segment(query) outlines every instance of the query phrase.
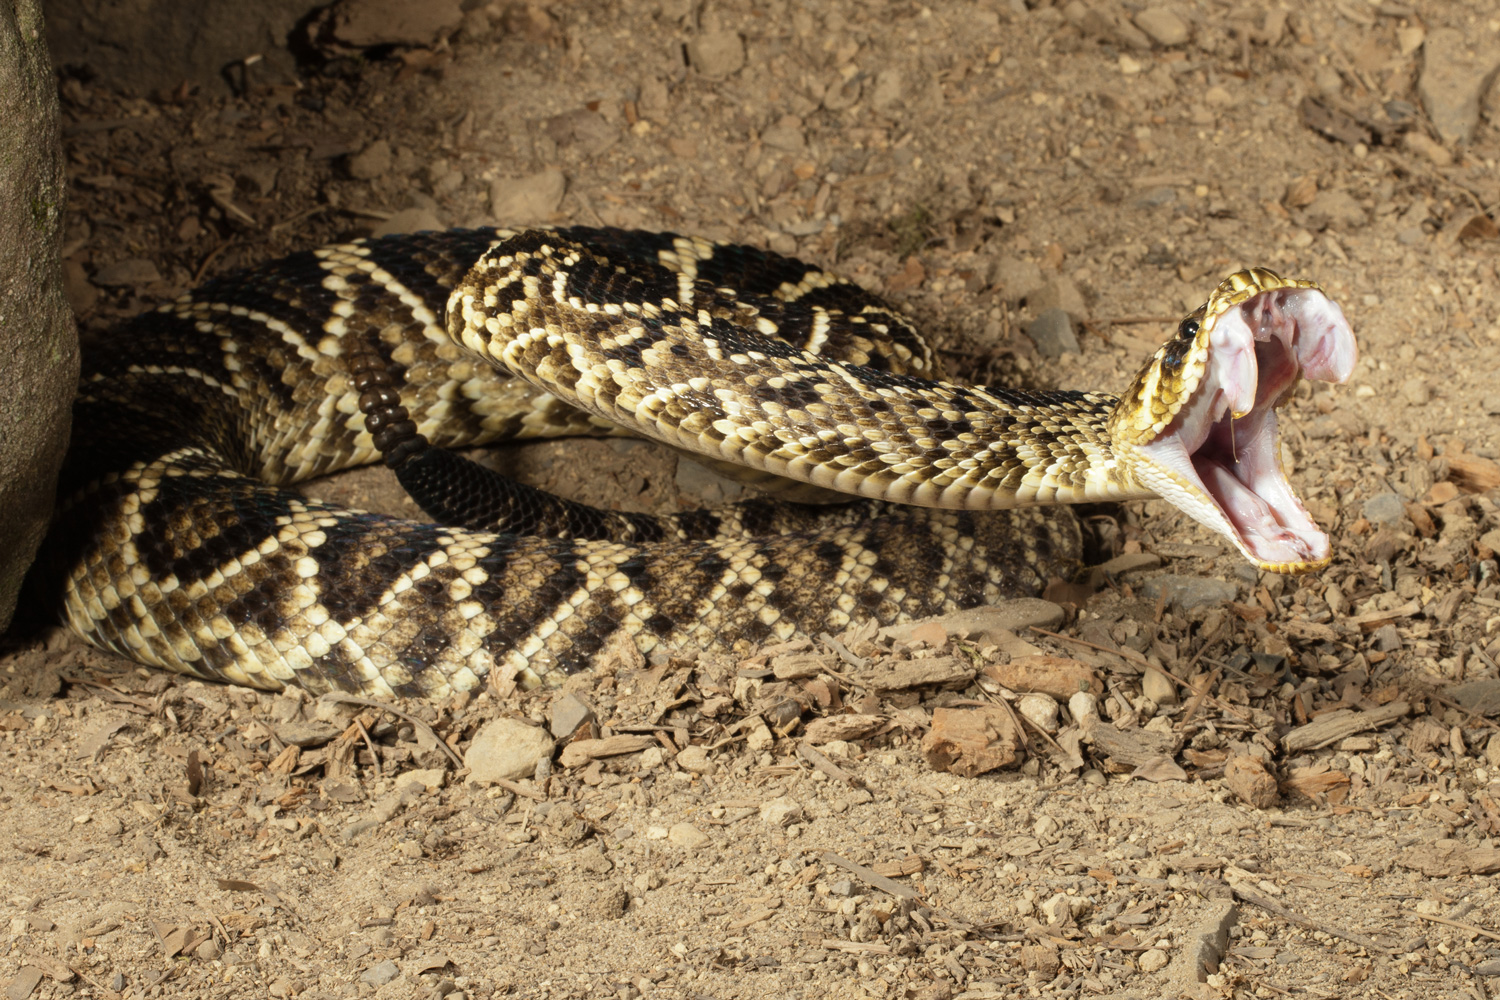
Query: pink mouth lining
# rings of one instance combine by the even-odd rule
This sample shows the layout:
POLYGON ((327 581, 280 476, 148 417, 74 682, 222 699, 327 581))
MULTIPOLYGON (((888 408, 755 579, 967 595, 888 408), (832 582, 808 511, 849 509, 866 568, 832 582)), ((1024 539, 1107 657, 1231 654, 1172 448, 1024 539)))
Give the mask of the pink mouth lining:
POLYGON ((1279 289, 1259 294, 1219 316, 1210 335, 1209 367, 1188 405, 1155 441, 1141 447, 1148 457, 1205 493, 1232 528, 1244 553, 1260 563, 1295 565, 1325 561, 1331 552, 1329 538, 1312 520, 1281 471, 1275 409, 1289 396, 1299 376, 1343 384, 1352 374, 1357 355, 1353 334, 1340 308, 1319 291, 1308 289, 1279 289))

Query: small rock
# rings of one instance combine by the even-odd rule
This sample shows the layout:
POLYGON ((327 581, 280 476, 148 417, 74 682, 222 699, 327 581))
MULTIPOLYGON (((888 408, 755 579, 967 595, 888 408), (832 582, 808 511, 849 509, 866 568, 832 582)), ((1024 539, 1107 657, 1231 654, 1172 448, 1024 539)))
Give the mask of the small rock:
POLYGON ((1098 719, 1098 699, 1096 695, 1089 692, 1080 691, 1075 693, 1068 699, 1068 706, 1069 712, 1075 724, 1082 725, 1087 719, 1098 719))
POLYGON ((1398 630, 1394 623, 1389 623, 1376 630, 1373 634, 1374 646, 1379 651, 1388 653, 1398 651, 1403 647, 1398 630))
POLYGON ((1473 966, 1472 971, 1477 975, 1488 977, 1500 976, 1500 959, 1492 959, 1473 966))
POLYGON ((570 736, 586 723, 596 719, 595 713, 590 704, 575 694, 568 694, 554 701, 550 708, 549 729, 553 736, 560 739, 570 736))
POLYGON ((1049 308, 1026 326, 1026 333, 1032 339, 1041 355, 1049 359, 1056 359, 1065 354, 1079 354, 1081 350, 1068 313, 1062 308, 1049 308))
POLYGON ((854 894, 855 888, 853 882, 847 879, 840 879, 830 884, 829 889, 830 895, 842 898, 849 898, 854 894))
POLYGON ((1408 150, 1424 157, 1434 164, 1441 167, 1451 166, 1453 159, 1453 155, 1445 146, 1433 140, 1422 131, 1410 131, 1403 136, 1403 143, 1408 150))
POLYGON ((549 169, 521 178, 497 178, 492 184, 490 190, 491 213, 500 225, 524 225, 545 222, 556 212, 566 191, 566 178, 560 170, 549 169))
POLYGON ((1153 669, 1146 669, 1142 676, 1142 690, 1144 695, 1157 705, 1175 705, 1179 700, 1176 686, 1161 670, 1153 669))
POLYGON ((194 952, 197 958, 203 961, 212 961, 218 959, 221 954, 221 949, 215 940, 211 937, 198 945, 194 952))
POLYGON ((714 771, 715 767, 706 748, 694 745, 685 748, 677 754, 675 760, 679 767, 686 771, 696 774, 709 774, 714 771))
POLYGON ((382 986, 393 981, 400 976, 400 969, 394 961, 386 960, 370 968, 360 975, 360 981, 376 987, 382 986))
POLYGON ((753 751, 758 752, 770 749, 774 744, 774 736, 764 721, 758 721, 750 727, 746 742, 747 747, 753 751))
MULTIPOLYGON (((615 885, 591 894, 588 910, 593 916, 603 919, 618 919, 626 913, 630 902, 630 894, 621 886, 615 885)), ((447 998, 453 997, 450 992, 447 998)))
POLYGON ((412 207, 397 212, 373 228, 370 234, 374 237, 399 234, 441 230, 446 228, 441 220, 432 209, 421 207, 412 207))
POLYGON ((1034 262, 1011 257, 1001 257, 995 264, 992 279, 993 283, 999 286, 1007 302, 1013 305, 1029 297, 1045 283, 1039 266, 1034 262))
POLYGON ((1065 276, 1057 275, 1047 280, 1039 287, 1033 290, 1027 299, 1027 306, 1037 317, 1054 308, 1062 309, 1071 317, 1086 317, 1087 307, 1080 292, 1074 282, 1065 276))
POLYGON ((1058 732, 1060 711, 1058 703, 1047 695, 1039 693, 1030 693, 1021 697, 1017 703, 1017 711, 1029 721, 1045 732, 1051 734, 1058 732))
POLYGON ((638 761, 639 768, 643 771, 653 770, 661 766, 665 760, 665 754, 661 746, 652 746, 647 748, 642 752, 638 761))
POLYGON ((98 290, 89 280, 86 269, 80 261, 70 259, 63 262, 63 281, 65 294, 74 312, 81 316, 92 310, 98 299, 98 290))
POLYGON ((1257 809, 1266 809, 1275 805, 1279 795, 1276 781, 1259 758, 1247 754, 1230 758, 1225 765, 1224 780, 1229 789, 1244 802, 1257 809))
POLYGON ((1107 577, 1118 578, 1130 573, 1153 569, 1160 566, 1162 561, 1160 556, 1154 553, 1138 552, 1140 553, 1124 553, 1109 560, 1099 566, 1098 570, 1107 577))
POLYGON ((1166 952, 1156 948, 1152 948, 1141 954, 1138 960, 1138 966, 1142 972, 1150 973, 1162 970, 1170 962, 1166 952))
POLYGON ((1401 395, 1408 405, 1415 406, 1424 406, 1429 403, 1431 395, 1430 389, 1426 381, 1418 376, 1404 380, 1399 390, 1401 395))
POLYGON ((1040 909, 1049 924, 1059 924, 1072 918, 1072 910, 1068 897, 1064 894, 1058 893, 1041 904, 1040 909))
POLYGON ((394 162, 394 154, 390 145, 385 139, 377 139, 360 152, 350 156, 348 163, 349 176, 357 180, 370 180, 380 177, 389 172, 394 162))
POLYGON ((760 806, 759 815, 762 821, 774 827, 785 827, 800 820, 803 814, 802 807, 793 799, 784 796, 767 801, 760 806))
POLYGON ((1305 210, 1309 222, 1316 228, 1330 228, 1340 231, 1356 229, 1365 225, 1367 218, 1365 210, 1353 196, 1342 190, 1321 190, 1305 210))
POLYGON ((1365 501, 1361 508, 1362 516, 1377 526, 1398 527, 1406 517, 1405 500, 1399 494, 1387 492, 1372 496, 1365 501))
POLYGON ((688 43, 687 49, 690 62, 699 73, 711 79, 724 79, 741 69, 745 63, 745 50, 743 42, 738 33, 731 31, 711 31, 698 36, 688 43))
POLYGON ((95 273, 92 280, 94 284, 107 287, 136 286, 146 285, 163 279, 153 262, 144 258, 134 257, 124 259, 104 266, 95 273))
POLYGON ((669 828, 667 839, 675 845, 690 850, 695 850, 711 842, 711 838, 696 827, 686 822, 675 824, 669 828))
POLYGON ((1472 137, 1479 120, 1481 99, 1500 68, 1500 48, 1479 34, 1449 27, 1437 27, 1428 33, 1423 43, 1423 65, 1418 81, 1419 94, 1424 108, 1443 141, 1449 144, 1467 143, 1472 137))
POLYGON ((416 785, 427 791, 435 791, 443 786, 446 776, 446 771, 441 768, 432 768, 428 769, 416 769, 403 772, 396 776, 394 784, 397 791, 409 785, 416 785))
POLYGON ((761 134, 762 143, 772 148, 788 152, 798 152, 805 148, 806 142, 801 120, 789 114, 761 134))
POLYGON ((419 2, 399 0, 340 0, 323 13, 323 29, 329 39, 343 45, 361 48, 380 46, 430 46, 441 36, 458 28, 463 22, 463 11, 460 0, 423 0, 419 2))
POLYGON ((1157 599, 1165 591, 1168 603, 1178 610, 1187 611, 1195 608, 1220 604, 1235 600, 1238 596, 1238 587, 1227 581, 1200 577, 1171 574, 1164 574, 1142 581, 1142 591, 1149 599, 1157 599))
POLYGON ((464 757, 465 766, 471 769, 467 781, 474 783, 492 782, 502 780, 518 780, 533 775, 538 761, 550 757, 554 744, 544 730, 516 719, 498 718, 484 724, 476 735, 464 757))
POLYGON ((1136 14, 1133 19, 1135 25, 1157 45, 1163 47, 1170 47, 1184 44, 1190 37, 1188 25, 1175 13, 1165 7, 1151 7, 1136 14))
POLYGON ((905 94, 905 80, 901 70, 893 67, 886 67, 877 73, 871 95, 871 106, 878 112, 885 112, 903 101, 905 94))

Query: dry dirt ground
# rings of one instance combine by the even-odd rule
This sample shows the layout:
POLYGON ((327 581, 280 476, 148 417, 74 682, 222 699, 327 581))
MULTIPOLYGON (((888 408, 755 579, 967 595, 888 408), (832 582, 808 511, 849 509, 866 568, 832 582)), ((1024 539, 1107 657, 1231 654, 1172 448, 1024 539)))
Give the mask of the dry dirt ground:
MULTIPOLYGON (((9 997, 965 997, 1477 997, 1500 995, 1500 739, 1500 626, 1496 227, 1500 110, 1482 94, 1500 48, 1500 23, 1487 3, 1333 1, 1301 14, 1264 2, 1173 4, 1170 17, 1103 4, 640 0, 626 4, 479 5, 438 45, 340 54, 287 85, 243 66, 238 97, 177 91, 127 99, 72 73, 62 79, 73 193, 65 253, 74 304, 90 332, 213 275, 327 240, 389 229, 542 221, 671 229, 755 243, 839 269, 919 316, 958 375, 1066 387, 1116 388, 1222 274, 1247 263, 1319 279, 1349 314, 1363 355, 1349 387, 1303 387, 1287 408, 1286 459, 1309 506, 1337 540, 1333 566, 1305 579, 1258 574, 1218 540, 1158 502, 1085 511, 1110 570, 1051 590, 1062 620, 1047 632, 928 630, 900 641, 858 634, 739 661, 693 654, 600 672, 562 696, 491 689, 472 701, 384 710, 232 689, 155 674, 54 633, 14 641, 0 671, 0 976, 9 997), (624 738, 632 753, 591 759, 583 747, 518 781, 470 784, 437 741, 463 756, 481 725, 501 715, 570 729, 591 705, 581 736, 624 738), (1027 752, 1005 768, 971 777, 935 770, 922 742, 947 710, 979 705, 994 718, 1025 714, 1027 752), (1095 703, 1020 697, 1019 671, 1095 671, 1095 703), (1081 352, 1047 360, 1026 331, 1035 315, 1058 305, 1074 316, 1081 352)), ((694 469, 632 443, 587 442, 585 452, 532 452, 539 479, 606 504, 677 504, 724 494, 694 469), (578 467, 607 470, 580 487, 578 467)), ((312 489, 399 508, 389 484, 371 473, 312 489)))

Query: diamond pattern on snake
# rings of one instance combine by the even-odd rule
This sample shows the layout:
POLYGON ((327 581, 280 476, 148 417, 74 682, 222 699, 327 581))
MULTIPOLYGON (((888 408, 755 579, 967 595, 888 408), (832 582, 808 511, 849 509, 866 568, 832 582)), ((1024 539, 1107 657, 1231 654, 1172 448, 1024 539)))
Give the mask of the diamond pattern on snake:
POLYGON ((1355 340, 1339 308, 1314 284, 1251 268, 1224 279, 1118 395, 1095 391, 1044 392, 942 381, 932 350, 905 315, 857 286, 810 265, 756 249, 667 234, 577 228, 522 231, 478 229, 361 240, 308 251, 213 281, 96 339, 87 349, 56 520, 33 577, 70 627, 89 642, 152 666, 247 686, 439 697, 478 686, 502 667, 529 683, 555 683, 622 640, 645 652, 682 646, 733 652, 870 619, 888 624, 1031 593, 1078 568, 1079 530, 1055 505, 1161 496, 1227 538, 1258 567, 1294 573, 1326 565, 1331 549, 1281 472, 1276 411, 1302 376, 1342 383, 1355 365, 1355 340), (815 506, 777 498, 661 517, 593 510, 508 481, 452 454, 458 447, 546 436, 616 433, 622 428, 734 469, 797 500, 842 493, 849 503, 815 506), (417 523, 307 499, 292 487, 313 476, 384 460, 435 520, 417 523))

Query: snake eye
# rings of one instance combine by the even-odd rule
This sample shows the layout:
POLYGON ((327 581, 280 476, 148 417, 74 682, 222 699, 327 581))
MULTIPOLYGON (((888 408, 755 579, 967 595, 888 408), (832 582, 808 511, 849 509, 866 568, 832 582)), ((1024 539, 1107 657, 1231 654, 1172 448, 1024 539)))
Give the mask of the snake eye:
POLYGON ((1200 323, 1196 318, 1190 317, 1183 320, 1178 329, 1177 334, 1178 339, 1185 341, 1191 340, 1195 338, 1200 328, 1200 323))

